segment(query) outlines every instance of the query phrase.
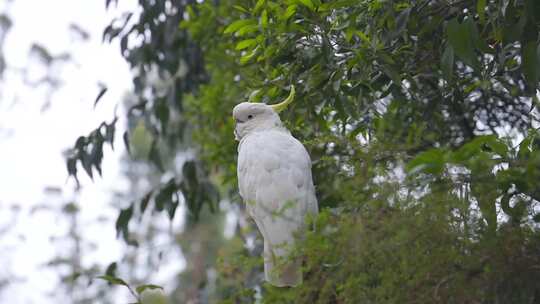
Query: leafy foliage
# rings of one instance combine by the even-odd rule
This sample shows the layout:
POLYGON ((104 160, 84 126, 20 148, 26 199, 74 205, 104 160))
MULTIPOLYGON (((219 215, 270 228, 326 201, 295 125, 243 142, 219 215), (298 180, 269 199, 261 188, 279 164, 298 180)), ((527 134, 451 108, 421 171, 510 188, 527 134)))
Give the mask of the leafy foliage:
MULTIPOLYGON (((237 200, 233 123, 228 114, 234 105, 243 100, 271 103, 284 97, 291 83, 297 88, 297 98, 282 117, 294 135, 305 143, 312 157, 317 196, 323 211, 316 221, 316 229, 299 242, 298 254, 306 256, 304 285, 287 291, 264 285, 256 275, 262 269, 256 254, 237 245, 220 258, 224 303, 254 303, 256 286, 262 289, 263 303, 397 303, 538 302, 539 252, 540 158, 538 132, 538 92, 540 76, 540 10, 535 0, 474 1, 278 0, 173 3, 168 1, 139 1, 144 10, 138 22, 127 33, 106 29, 106 37, 130 40, 129 32, 136 31, 145 38, 140 46, 130 47, 126 41, 122 51, 136 72, 134 83, 138 101, 127 114, 145 121, 154 140, 149 155, 158 164, 159 151, 187 144, 197 147, 197 161, 183 167, 185 181, 168 181, 153 198, 157 210, 168 210, 179 202, 171 195, 180 190, 190 211, 196 215, 204 201, 214 201, 218 196, 203 194, 215 184, 224 196, 237 200), (160 76, 160 84, 149 80, 153 68, 160 76)), ((82 162, 83 148, 75 147, 82 162)), ((140 205, 147 206, 149 198, 144 197, 140 205)))

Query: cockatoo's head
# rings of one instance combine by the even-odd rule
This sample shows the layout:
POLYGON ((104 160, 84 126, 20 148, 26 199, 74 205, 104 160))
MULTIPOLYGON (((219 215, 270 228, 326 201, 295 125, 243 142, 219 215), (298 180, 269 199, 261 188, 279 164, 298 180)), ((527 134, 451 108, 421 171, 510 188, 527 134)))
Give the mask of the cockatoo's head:
POLYGON ((255 131, 282 127, 282 123, 279 117, 278 113, 285 109, 288 104, 292 102, 295 93, 293 85, 291 91, 286 100, 278 104, 273 105, 269 105, 261 103, 244 102, 235 106, 233 110, 233 117, 236 123, 234 132, 236 140, 240 140, 249 133, 255 131))

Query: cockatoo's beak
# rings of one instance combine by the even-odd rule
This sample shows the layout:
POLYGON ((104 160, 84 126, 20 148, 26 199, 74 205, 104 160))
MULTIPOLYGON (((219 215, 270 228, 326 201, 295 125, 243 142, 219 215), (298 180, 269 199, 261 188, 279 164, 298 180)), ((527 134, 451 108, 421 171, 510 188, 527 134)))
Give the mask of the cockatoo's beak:
POLYGON ((272 108, 276 113, 280 113, 282 111, 293 101, 295 94, 295 89, 294 85, 291 85, 291 89, 288 97, 282 102, 274 105, 270 105, 272 108))

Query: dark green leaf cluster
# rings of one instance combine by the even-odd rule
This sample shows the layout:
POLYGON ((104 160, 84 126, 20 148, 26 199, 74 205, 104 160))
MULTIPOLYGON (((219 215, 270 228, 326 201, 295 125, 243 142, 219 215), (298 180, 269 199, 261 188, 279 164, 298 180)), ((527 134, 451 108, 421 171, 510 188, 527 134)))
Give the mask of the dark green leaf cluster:
MULTIPOLYGON (((98 128, 93 131, 87 136, 81 136, 77 139, 74 147, 67 152, 67 168, 68 174, 74 178, 78 184, 77 171, 77 163, 80 163, 89 177, 93 178, 94 167, 101 176, 102 172, 101 166, 103 157, 103 147, 105 143, 109 143, 113 149, 114 147, 114 136, 117 119, 116 117, 109 123, 103 122, 98 128)), ((104 91, 99 94, 103 95, 104 91)))
POLYGON ((147 210, 159 212, 166 211, 171 222, 175 216, 178 207, 183 201, 188 208, 191 217, 196 221, 198 218, 202 207, 207 204, 211 212, 215 212, 220 196, 216 188, 201 172, 197 172, 198 168, 193 161, 186 161, 183 166, 183 173, 182 178, 172 177, 166 182, 162 184, 160 188, 148 191, 138 202, 132 202, 128 207, 121 209, 118 215, 115 226, 116 226, 117 236, 121 236, 130 245, 138 246, 138 242, 129 236, 129 224, 134 216, 141 218, 147 210), (148 209, 149 205, 152 208, 148 209))

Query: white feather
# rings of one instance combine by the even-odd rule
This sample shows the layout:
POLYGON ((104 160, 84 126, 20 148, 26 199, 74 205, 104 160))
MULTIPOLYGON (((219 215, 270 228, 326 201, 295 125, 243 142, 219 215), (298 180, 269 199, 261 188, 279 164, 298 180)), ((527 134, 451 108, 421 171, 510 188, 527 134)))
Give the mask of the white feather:
POLYGON ((272 284, 278 286, 294 286, 300 284, 303 278, 300 271, 301 261, 297 260, 279 269, 275 267, 278 258, 285 258, 294 242, 295 233, 302 233, 307 213, 318 213, 317 202, 311 172, 311 160, 304 146, 285 129, 281 127, 274 127, 250 132, 242 138, 239 146, 238 165, 238 178, 240 193, 246 204, 248 213, 255 221, 265 240, 265 278, 272 284))

